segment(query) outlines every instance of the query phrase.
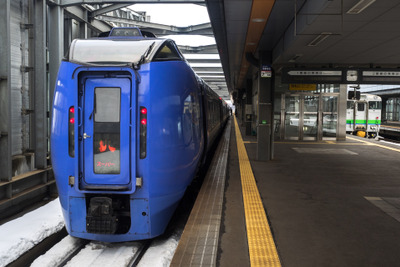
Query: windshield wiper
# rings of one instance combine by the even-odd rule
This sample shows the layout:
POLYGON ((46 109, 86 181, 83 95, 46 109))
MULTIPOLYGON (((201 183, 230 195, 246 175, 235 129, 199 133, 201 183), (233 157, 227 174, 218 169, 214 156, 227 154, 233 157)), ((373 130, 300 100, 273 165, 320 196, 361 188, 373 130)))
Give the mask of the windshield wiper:
POLYGON ((146 50, 143 55, 142 55, 137 63, 133 63, 134 70, 135 69, 139 69, 141 64, 143 64, 143 63, 145 60, 149 55, 153 48, 155 44, 155 42, 153 42, 146 50))

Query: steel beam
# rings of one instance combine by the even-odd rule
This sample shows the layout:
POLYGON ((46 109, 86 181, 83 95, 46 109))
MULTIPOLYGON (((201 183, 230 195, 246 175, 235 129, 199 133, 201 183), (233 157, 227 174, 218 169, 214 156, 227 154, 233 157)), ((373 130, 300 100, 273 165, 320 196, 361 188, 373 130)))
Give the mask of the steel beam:
POLYGON ((203 67, 193 67, 192 65, 193 70, 197 73, 198 72, 222 72, 222 67, 209 67, 211 66, 203 67))
POLYGON ((164 4, 169 3, 167 4, 176 3, 180 4, 184 3, 203 4, 206 2, 203 0, 160 0, 156 1, 152 0, 137 0, 139 1, 115 0, 112 1, 108 0, 61 0, 60 3, 61 6, 68 6, 86 4, 137 4, 141 3, 146 4, 154 4, 152 3, 164 4))
POLYGON ((0 180, 6 181, 10 181, 12 177, 12 171, 11 148, 12 141, 11 128, 11 58, 10 25, 10 0, 4 0, 0 2, 0 33, 1 31, 0 45, 0 121, 0 180))
POLYGON ((105 32, 110 30, 111 26, 107 23, 103 21, 95 20, 91 22, 88 21, 87 10, 82 7, 78 6, 73 6, 69 7, 66 7, 64 10, 67 16, 76 20, 81 23, 85 23, 88 27, 97 32, 105 32))
POLYGON ((186 58, 186 59, 190 64, 199 63, 217 63, 221 64, 221 63, 220 59, 206 58, 207 57, 203 58, 186 58))
POLYGON ((34 16, 34 63, 34 84, 33 88, 34 94, 34 128, 35 144, 33 144, 35 152, 35 164, 37 169, 43 169, 47 168, 48 137, 47 116, 48 107, 47 106, 47 91, 48 93, 46 66, 46 0, 33 0, 34 16))
POLYGON ((100 8, 92 12, 91 13, 91 17, 94 17, 100 15, 116 10, 120 9, 124 7, 130 6, 132 4, 113 4, 115 5, 110 5, 106 7, 102 8, 100 8))
POLYGON ((181 34, 202 35, 209 36, 213 36, 213 32, 210 23, 206 23, 197 25, 184 27, 180 27, 168 25, 154 23, 141 21, 137 21, 130 19, 126 18, 122 18, 113 16, 102 15, 95 18, 103 21, 107 21, 115 23, 126 24, 131 26, 135 26, 150 31, 156 35, 160 36, 165 35, 181 34))
POLYGON ((177 45, 182 53, 186 53, 201 54, 218 54, 217 45, 215 44, 211 45, 201 46, 196 47, 188 46, 177 45))

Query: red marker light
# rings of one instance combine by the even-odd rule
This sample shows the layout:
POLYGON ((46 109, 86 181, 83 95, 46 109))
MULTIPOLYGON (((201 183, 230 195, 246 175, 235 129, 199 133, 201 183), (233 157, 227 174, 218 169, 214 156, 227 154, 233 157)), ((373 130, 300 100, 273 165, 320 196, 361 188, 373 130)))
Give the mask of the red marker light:
POLYGON ((140 109, 140 119, 139 117, 140 123, 140 159, 142 159, 146 158, 147 154, 147 108, 143 106, 141 106, 140 109))
POLYGON ((71 117, 69 121, 72 125, 75 121, 75 120, 73 116, 72 119, 71 117))
POLYGON ((74 113, 74 107, 72 107, 74 106, 70 107, 69 111, 70 113, 74 113))

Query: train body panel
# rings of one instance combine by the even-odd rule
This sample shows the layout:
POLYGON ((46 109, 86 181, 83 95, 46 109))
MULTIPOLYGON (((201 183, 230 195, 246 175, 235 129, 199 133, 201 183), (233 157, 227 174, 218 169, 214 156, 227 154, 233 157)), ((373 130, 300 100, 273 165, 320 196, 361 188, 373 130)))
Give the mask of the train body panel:
POLYGON ((140 43, 140 38, 130 44, 141 48, 139 53, 148 56, 147 61, 137 56, 130 58, 140 58, 138 63, 121 64, 110 61, 109 55, 98 56, 99 63, 87 62, 79 62, 78 57, 75 53, 81 53, 83 58, 93 60, 90 56, 80 50, 88 51, 85 45, 94 45, 98 50, 101 45, 118 45, 122 51, 126 45, 127 40, 101 40, 75 41, 71 47, 69 59, 62 62, 55 91, 52 114, 51 139, 51 153, 54 171, 67 230, 73 236, 87 239, 114 242, 152 238, 163 233, 175 209, 199 167, 211 142, 222 128, 228 113, 214 94, 207 93, 188 64, 181 56, 179 50, 172 53, 174 58, 165 60, 175 48, 175 44, 171 40, 144 39, 145 44, 140 43), (214 103, 211 108, 209 103, 214 103))
POLYGON ((372 136, 377 136, 381 122, 382 102, 381 98, 379 96, 368 94, 361 94, 360 99, 358 100, 347 100, 346 123, 346 132, 350 133, 354 133, 360 131, 366 132, 367 135, 372 136))

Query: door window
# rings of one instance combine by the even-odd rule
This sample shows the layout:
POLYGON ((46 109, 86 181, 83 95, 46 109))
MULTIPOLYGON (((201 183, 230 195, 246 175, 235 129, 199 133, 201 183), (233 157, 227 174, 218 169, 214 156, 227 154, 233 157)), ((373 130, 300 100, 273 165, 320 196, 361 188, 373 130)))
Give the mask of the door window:
POLYGON ((93 141, 94 169, 94 173, 99 174, 120 174, 120 117, 121 95, 121 88, 95 88, 94 95, 94 136, 93 141))

